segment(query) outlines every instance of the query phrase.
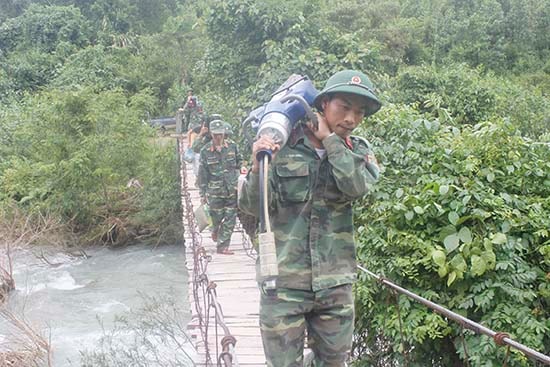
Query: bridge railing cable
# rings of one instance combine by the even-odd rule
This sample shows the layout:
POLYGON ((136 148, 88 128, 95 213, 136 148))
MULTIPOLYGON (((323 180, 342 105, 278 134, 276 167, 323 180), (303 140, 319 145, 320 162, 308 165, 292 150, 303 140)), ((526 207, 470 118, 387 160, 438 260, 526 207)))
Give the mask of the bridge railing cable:
MULTIPOLYGON (((550 357, 511 339, 508 334, 501 332, 496 332, 486 327, 452 311, 440 305, 426 299, 394 283, 387 279, 372 272, 358 264, 358 269, 375 279, 380 283, 388 287, 398 293, 403 294, 409 297, 442 315, 458 323, 464 328, 471 330, 477 334, 481 334, 491 337, 497 345, 511 347, 520 351, 530 358, 550 366, 550 357)), ((507 350, 507 357, 509 353, 507 350)))

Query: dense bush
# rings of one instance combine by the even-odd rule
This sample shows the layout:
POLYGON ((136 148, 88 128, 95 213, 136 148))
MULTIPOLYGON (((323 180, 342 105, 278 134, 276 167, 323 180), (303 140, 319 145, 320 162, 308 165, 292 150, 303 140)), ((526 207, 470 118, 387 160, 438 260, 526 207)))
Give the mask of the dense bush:
MULTIPOLYGON (((97 226, 101 229, 115 217, 123 221, 134 211, 138 201, 132 201, 132 194, 125 185, 133 178, 155 177, 177 183, 177 177, 172 165, 160 164, 149 146, 148 139, 150 132, 148 127, 142 123, 146 108, 151 105, 152 97, 146 94, 138 95, 128 98, 120 91, 110 91, 95 93, 86 89, 78 92, 53 91, 25 100, 18 110, 5 114, 1 138, 4 143, 0 165, 0 200, 14 200, 29 210, 51 211, 60 215, 81 230, 97 226), (155 166, 166 171, 166 175, 143 173, 155 166)), ((171 214, 177 202, 173 203, 175 195, 163 199, 171 202, 168 209, 171 214)), ((148 196, 147 190, 159 191, 158 185, 146 185, 143 195, 148 196)), ((157 205, 166 205, 164 201, 160 200, 157 205)), ((166 189, 175 189, 174 183, 166 189)), ((164 217, 157 212, 157 218, 164 217)))
MULTIPOLYGON (((550 152, 549 146, 532 144, 520 136, 508 121, 498 120, 460 127, 439 124, 439 120, 428 120, 412 109, 395 106, 388 106, 376 116, 374 124, 368 130, 383 168, 383 177, 375 192, 356 207, 356 224, 360 241, 359 258, 370 270, 382 274, 425 297, 498 331, 505 330, 515 339, 531 347, 548 353, 550 294, 548 284, 550 269, 550 152)), ((405 336, 413 365, 424 366, 430 359, 434 365, 451 366, 458 356, 465 358, 461 341, 459 325, 450 324, 424 307, 401 297, 399 302, 405 336), (458 354, 442 353, 455 349, 458 354)), ((396 304, 384 302, 388 293, 365 278, 358 288, 359 316, 358 325, 370 350, 381 352, 377 343, 381 337, 389 337, 388 351, 381 356, 374 353, 364 361, 381 361, 384 356, 395 362, 402 358, 396 304)), ((499 366, 505 355, 488 340, 466 333, 465 340, 470 361, 475 365, 499 366)), ((509 365, 520 366, 528 365, 524 355, 514 354, 509 365)))
POLYGON ((434 96, 442 102, 436 107, 448 109, 457 122, 473 124, 483 121, 493 114, 495 110, 495 93, 487 84, 484 78, 476 71, 468 68, 463 65, 457 65, 452 68, 439 69, 428 66, 406 68, 397 76, 394 88, 397 102, 420 104, 425 111, 432 111, 434 96))

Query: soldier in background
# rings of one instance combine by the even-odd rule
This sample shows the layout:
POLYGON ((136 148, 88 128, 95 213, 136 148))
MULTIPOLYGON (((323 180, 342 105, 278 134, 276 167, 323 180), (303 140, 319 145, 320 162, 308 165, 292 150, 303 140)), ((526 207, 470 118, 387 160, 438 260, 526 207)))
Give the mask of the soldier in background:
POLYGON ((194 140, 192 147, 196 153, 200 153, 200 151, 207 143, 211 141, 211 135, 209 129, 210 122, 216 120, 222 120, 222 116, 219 114, 210 114, 203 125, 199 129, 195 129, 198 135, 194 140))
POLYGON ((209 125, 211 121, 216 120, 221 120, 222 116, 219 114, 212 114, 206 117, 205 123, 200 126, 199 128, 195 128, 194 131, 197 135, 193 141, 192 148, 196 155, 196 162, 194 165, 194 172, 196 176, 196 180, 195 185, 198 189, 199 186, 200 176, 199 177, 198 172, 200 165, 200 151, 207 143, 211 141, 211 135, 209 131, 209 125))
POLYGON ((198 185, 202 203, 208 203, 213 226, 212 231, 212 238, 217 244, 217 253, 228 255, 234 254, 229 249, 230 240, 236 222, 237 212, 237 183, 241 162, 241 158, 236 144, 230 140, 225 138, 226 130, 225 123, 221 120, 212 120, 209 127, 211 139, 200 151, 199 176, 198 185))
POLYGON ((261 292, 260 307, 260 324, 267 365, 273 367, 297 367, 303 364, 304 337, 307 329, 308 345, 314 353, 314 366, 345 366, 351 349, 354 319, 354 307, 352 284, 356 279, 356 265, 352 208, 352 202, 366 194, 378 177, 378 166, 367 140, 350 135, 363 119, 379 110, 381 105, 367 76, 359 71, 345 70, 332 76, 314 102, 317 109, 318 127, 299 125, 292 131, 287 144, 281 148, 267 136, 260 137, 253 145, 253 164, 239 197, 239 208, 259 218, 259 164, 255 157, 260 150, 270 150, 274 153, 269 180, 270 199, 269 206, 271 224, 275 237, 279 273, 275 295, 268 294, 262 286, 261 273, 258 277, 261 292))
POLYGON ((181 106, 184 112, 185 121, 184 122, 183 131, 186 131, 189 125, 191 120, 191 116, 196 109, 197 107, 197 97, 193 95, 193 93, 192 89, 188 89, 188 94, 186 98, 183 102, 181 106))
POLYGON ((203 109, 202 102, 198 101, 196 110, 190 115, 190 122, 188 126, 187 136, 188 142, 188 147, 186 152, 184 158, 188 163, 192 163, 193 167, 193 172, 196 178, 198 177, 199 157, 200 147, 197 152, 193 148, 196 140, 198 140, 200 132, 202 127, 206 125, 207 115, 203 109))

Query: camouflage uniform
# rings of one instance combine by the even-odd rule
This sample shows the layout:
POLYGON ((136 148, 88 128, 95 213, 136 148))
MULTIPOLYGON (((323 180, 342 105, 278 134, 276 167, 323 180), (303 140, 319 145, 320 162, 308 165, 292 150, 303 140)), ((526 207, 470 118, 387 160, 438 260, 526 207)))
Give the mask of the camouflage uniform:
MULTIPOLYGON (((200 167, 200 151, 207 143, 211 141, 211 134, 207 133, 202 136, 199 135, 193 142, 191 149, 199 156, 196 168, 197 168, 195 173, 196 175, 196 179, 195 186, 199 188, 200 181, 200 177, 198 174, 200 167)), ((210 121, 213 121, 213 119, 220 119, 222 115, 216 114, 212 114, 206 118, 205 122, 207 127, 209 127, 210 121)), ((200 134, 200 130, 197 132, 200 134)))
POLYGON ((208 134, 201 137, 198 137, 193 141, 192 148, 195 153, 200 153, 201 149, 208 143, 211 141, 211 137, 208 134))
MULTIPOLYGON (((378 177, 378 166, 367 141, 357 137, 342 138, 334 134, 330 135, 322 141, 327 154, 321 159, 301 127, 296 127, 292 133, 287 144, 277 154, 272 162, 269 180, 269 200, 270 218, 275 238, 279 272, 276 295, 269 295, 262 290, 260 302, 260 325, 268 366, 302 366, 303 342, 304 333, 307 328, 308 344, 315 353, 315 366, 343 366, 350 352, 353 332, 354 309, 351 285, 356 279, 356 264, 352 210, 352 201, 366 194, 378 177)), ((251 171, 243 186, 239 201, 239 208, 255 216, 259 217, 259 176, 251 171)), ((258 268, 257 279, 261 287, 262 280, 258 268)))
POLYGON ((202 127, 201 126, 205 120, 205 116, 204 112, 200 106, 191 111, 188 118, 186 127, 185 131, 192 130, 202 127))
MULTIPOLYGON (((197 137, 194 141, 192 147, 193 151, 197 153, 200 153, 200 151, 207 143, 211 141, 211 135, 208 133, 204 135, 197 137)), ((204 122, 206 123, 205 127, 209 128, 210 122, 216 120, 221 120, 222 116, 219 114, 212 114, 208 116, 205 115, 204 122)), ((227 137, 229 135, 226 130, 226 132, 225 136, 227 137)), ((223 124, 226 126, 231 126, 227 123, 223 124)), ((200 134, 200 130, 196 132, 200 134)))
MULTIPOLYGON (((207 143, 200 151, 200 156, 199 177, 198 184, 201 197, 207 197, 213 224, 213 231, 217 236, 217 250, 221 251, 229 247, 231 236, 235 225, 237 213, 237 183, 241 162, 241 158, 235 143, 226 139, 223 143, 220 151, 216 150, 212 142, 207 143)), ((214 120, 211 125, 211 133, 216 134, 214 120)), ((222 134, 224 128, 222 124, 222 134)))

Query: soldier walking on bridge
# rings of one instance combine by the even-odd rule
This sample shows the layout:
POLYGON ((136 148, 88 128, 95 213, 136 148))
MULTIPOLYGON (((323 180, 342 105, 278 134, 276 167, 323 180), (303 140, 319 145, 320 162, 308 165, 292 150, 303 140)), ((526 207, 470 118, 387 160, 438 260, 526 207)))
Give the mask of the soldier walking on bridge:
POLYGON ((281 148, 268 136, 262 136, 253 145, 253 166, 243 186, 239 201, 240 209, 259 217, 259 163, 255 158, 260 150, 270 150, 274 153, 269 180, 270 193, 269 212, 276 245, 278 268, 277 288, 273 294, 266 291, 258 273, 261 291, 260 308, 260 324, 267 365, 273 367, 301 367, 303 363, 304 337, 307 329, 308 344, 314 353, 314 367, 344 367, 351 349, 354 319, 354 307, 352 284, 356 278, 356 264, 352 210, 352 202, 366 194, 378 177, 378 167, 367 140, 350 135, 364 118, 377 112, 381 106, 368 77, 360 71, 344 70, 332 76, 314 102, 317 109, 318 127, 299 125, 292 131, 287 144, 281 148))
POLYGON ((184 113, 184 122, 183 131, 187 131, 188 128, 190 124, 192 113, 193 115, 196 111, 198 104, 197 97, 193 95, 193 93, 192 89, 188 89, 188 94, 186 98, 183 102, 181 108, 183 109, 184 113))
POLYGON ((222 120, 215 120, 210 122, 210 132, 212 140, 203 147, 200 152, 199 177, 198 181, 200 194, 202 203, 208 203, 213 224, 212 235, 213 240, 217 242, 217 253, 229 255, 234 254, 229 249, 230 240, 236 222, 237 210, 237 183, 241 161, 237 146, 233 141, 225 138, 226 126, 222 120))

